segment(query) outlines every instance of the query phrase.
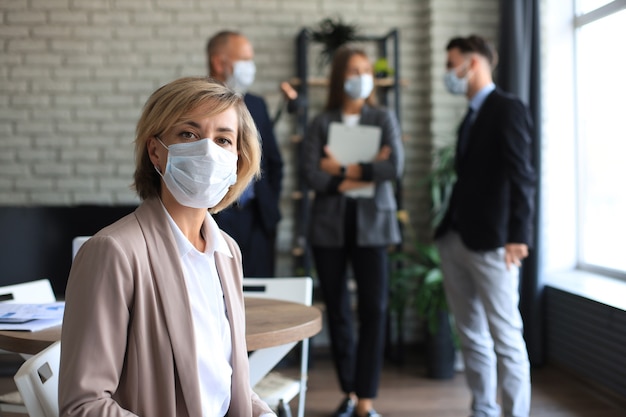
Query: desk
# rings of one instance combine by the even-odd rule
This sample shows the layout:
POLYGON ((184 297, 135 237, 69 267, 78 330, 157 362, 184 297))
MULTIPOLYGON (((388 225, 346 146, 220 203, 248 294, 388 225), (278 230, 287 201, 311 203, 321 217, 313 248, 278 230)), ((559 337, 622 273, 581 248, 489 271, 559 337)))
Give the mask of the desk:
MULTIPOLYGON (((246 337, 248 350, 256 350, 298 341, 313 336, 321 330, 322 324, 321 312, 315 307, 311 307, 300 304, 276 300, 245 297, 246 313, 246 337)), ((61 338, 61 325, 36 332, 0 331, 0 349, 25 354, 36 354, 61 338)))

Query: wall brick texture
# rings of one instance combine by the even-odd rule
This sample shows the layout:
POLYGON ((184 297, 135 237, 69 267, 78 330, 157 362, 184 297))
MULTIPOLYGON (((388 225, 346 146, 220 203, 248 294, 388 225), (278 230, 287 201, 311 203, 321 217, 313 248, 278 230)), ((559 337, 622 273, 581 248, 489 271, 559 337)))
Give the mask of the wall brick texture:
MULTIPOLYGON (((324 0, 240 0, 236 1, 190 0, 0 0, 0 205, 128 204, 139 201, 129 187, 132 181, 134 128, 144 102, 156 88, 178 77, 206 74, 204 51, 207 38, 225 28, 239 30, 250 38, 255 48, 257 76, 253 91, 265 97, 273 114, 282 102, 278 84, 295 76, 295 38, 302 28, 316 26, 324 17, 341 17, 344 22, 357 24, 362 34, 382 35, 395 28, 400 31, 400 75, 407 83, 402 89, 399 113, 406 142, 406 171, 404 179, 404 204, 416 229, 426 236, 428 232, 428 201, 420 181, 428 170, 433 147, 451 142, 466 105, 464 99, 448 96, 441 82, 444 70, 446 41, 451 37, 475 32, 494 40, 497 32, 498 0, 347 0, 339 2, 324 0)), ((279 275, 291 275, 289 256, 292 243, 293 215, 291 193, 294 187, 295 159, 291 135, 296 129, 292 115, 283 114, 275 129, 286 164, 282 205, 284 216, 279 233, 279 275)), ((311 74, 317 74, 315 59, 311 61, 311 74)), ((311 93, 323 98, 324 91, 311 93)))

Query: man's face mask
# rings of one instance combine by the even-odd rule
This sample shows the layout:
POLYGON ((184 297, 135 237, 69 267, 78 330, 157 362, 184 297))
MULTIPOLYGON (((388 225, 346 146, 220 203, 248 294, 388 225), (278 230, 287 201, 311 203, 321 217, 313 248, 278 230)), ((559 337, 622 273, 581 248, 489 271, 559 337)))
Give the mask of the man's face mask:
POLYGON ((250 60, 244 61, 235 61, 233 65, 233 73, 227 78, 226 83, 230 88, 242 94, 245 94, 253 83, 255 78, 256 68, 254 61, 250 60))
POLYGON ((469 70, 466 70, 464 77, 460 77, 456 74, 464 69, 462 67, 468 66, 468 61, 458 66, 447 71, 444 76, 444 82, 445 86, 450 93, 456 95, 464 95, 467 93, 468 85, 468 80, 469 70))

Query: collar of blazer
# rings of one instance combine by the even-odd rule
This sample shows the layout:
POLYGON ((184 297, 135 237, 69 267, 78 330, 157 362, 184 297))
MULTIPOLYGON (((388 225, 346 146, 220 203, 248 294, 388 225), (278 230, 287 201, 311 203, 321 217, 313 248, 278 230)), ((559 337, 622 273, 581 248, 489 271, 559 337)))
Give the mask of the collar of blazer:
POLYGON ((145 200, 136 211, 136 218, 144 234, 149 258, 151 261, 154 280, 159 299, 163 307, 167 330, 169 335, 181 387, 189 415, 202 415, 199 383, 197 376, 196 349, 193 340, 193 328, 192 315, 181 265, 172 232, 160 202, 157 198, 145 200))
MULTIPOLYGON (((486 123, 490 123, 493 119, 493 108, 497 109, 500 101, 501 93, 497 87, 489 93, 484 100, 477 113, 474 114, 472 123, 469 129, 467 141, 463 153, 460 149, 460 142, 457 138, 455 164, 457 171, 463 166, 463 162, 473 146, 474 146, 476 141, 474 134, 477 128, 479 128, 486 123), (488 118, 483 117, 487 114, 488 118)), ((461 126, 459 126, 459 135, 460 133, 461 126)))
MULTIPOLYGON (((372 107, 367 104, 364 104, 361 110, 359 123, 362 124, 365 122, 371 121, 373 117, 373 114, 376 114, 377 107, 372 107)), ((332 122, 342 122, 342 109, 334 109, 327 112, 328 116, 326 116, 329 123, 332 122)))

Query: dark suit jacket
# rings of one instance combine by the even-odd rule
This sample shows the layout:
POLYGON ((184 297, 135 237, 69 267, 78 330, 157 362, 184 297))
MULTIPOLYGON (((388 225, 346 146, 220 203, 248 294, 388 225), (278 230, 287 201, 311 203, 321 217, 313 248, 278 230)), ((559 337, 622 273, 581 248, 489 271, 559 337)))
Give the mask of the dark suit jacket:
POLYGON ((470 249, 478 251, 495 249, 509 243, 524 243, 531 246, 533 233, 534 200, 536 181, 531 151, 532 145, 532 122, 528 108, 517 98, 496 88, 486 99, 469 131, 469 139, 464 155, 459 155, 458 142, 455 166, 457 177, 448 209, 434 236, 439 237, 452 227, 458 231, 465 245, 470 249))
MULTIPOLYGON (((268 236, 273 236, 281 216, 279 202, 283 173, 283 163, 274 133, 273 128, 264 99, 258 96, 249 93, 244 96, 245 103, 257 127, 262 143, 261 178, 254 184, 255 200, 250 203, 255 205, 256 211, 261 220, 262 226, 268 236)), ((222 219, 245 215, 236 208, 230 207, 218 214, 215 218, 222 228, 222 219)), ((230 233, 229 229, 224 229, 230 233)))
POLYGON ((262 141, 262 157, 261 166, 262 176, 255 184, 255 194, 263 225, 267 232, 273 234, 281 217, 279 206, 279 201, 283 172, 283 163, 274 133, 273 125, 269 116, 266 104, 263 98, 247 93, 244 98, 247 107, 250 112, 252 117, 256 124, 262 141))

